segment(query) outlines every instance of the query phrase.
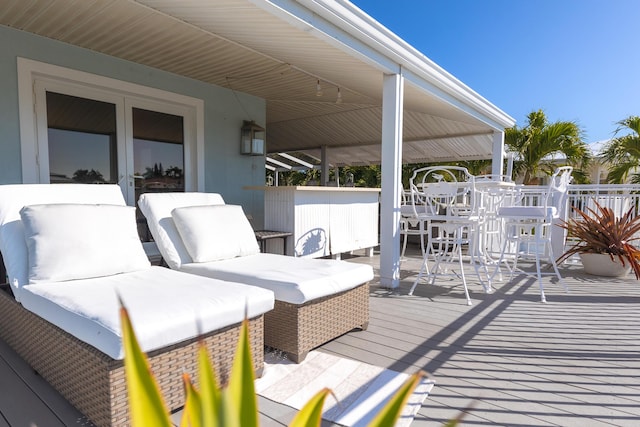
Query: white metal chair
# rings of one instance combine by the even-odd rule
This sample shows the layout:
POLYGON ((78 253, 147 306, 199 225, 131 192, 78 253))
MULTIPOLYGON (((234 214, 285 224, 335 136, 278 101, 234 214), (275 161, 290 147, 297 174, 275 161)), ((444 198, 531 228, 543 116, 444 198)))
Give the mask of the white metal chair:
POLYGON ((483 267, 488 281, 488 273, 478 257, 477 246, 477 239, 482 216, 477 200, 474 183, 474 178, 465 168, 449 166, 436 166, 416 169, 410 180, 412 195, 411 199, 415 217, 423 219, 428 236, 427 246, 420 271, 408 295, 412 295, 417 285, 425 274, 428 278, 428 283, 433 284, 438 276, 452 274, 462 279, 467 304, 471 305, 463 264, 463 246, 467 246, 470 261, 486 291, 486 285, 480 274, 480 269, 483 267), (458 263, 459 273, 453 272, 449 273, 445 265, 458 263), (433 267, 429 267, 429 261, 433 261, 433 267))
POLYGON ((518 260, 523 257, 533 255, 536 263, 536 275, 539 285, 542 303, 546 301, 542 279, 542 274, 550 274, 541 272, 541 256, 545 256, 554 269, 553 274, 557 277, 560 284, 567 290, 558 269, 552 245, 552 235, 554 221, 558 220, 561 208, 566 202, 566 196, 573 168, 569 166, 564 166, 556 169, 552 176, 546 192, 540 197, 538 205, 516 206, 506 206, 498 208, 498 217, 504 221, 504 236, 501 254, 492 278, 500 271, 500 266, 504 263, 510 272, 512 279, 517 267, 518 260), (513 264, 509 267, 508 258, 513 259, 513 264))
POLYGON ((404 259, 407 243, 409 236, 418 236, 420 240, 421 250, 422 257, 425 253, 425 239, 427 236, 427 228, 425 224, 425 219, 416 216, 416 212, 414 208, 414 204, 411 198, 411 191, 407 191, 402 188, 401 191, 402 198, 401 205, 400 233, 403 239, 401 254, 401 260, 404 259))
MULTIPOLYGON (((498 259, 500 258, 503 245, 504 228, 503 219, 498 216, 498 209, 504 206, 513 206, 519 190, 513 181, 503 180, 494 180, 482 179, 487 176, 484 176, 479 179, 476 175, 475 184, 476 194, 478 195, 484 218, 481 224, 479 242, 479 254, 486 265, 496 265, 498 259)), ((492 284, 488 283, 489 289, 492 284)))

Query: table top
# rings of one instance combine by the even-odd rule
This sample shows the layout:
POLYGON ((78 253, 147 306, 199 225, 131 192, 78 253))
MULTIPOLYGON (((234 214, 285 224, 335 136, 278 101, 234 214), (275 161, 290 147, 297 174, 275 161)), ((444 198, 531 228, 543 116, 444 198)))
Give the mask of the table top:
POLYGON ((295 191, 312 192, 336 192, 359 193, 364 193, 369 192, 378 193, 382 192, 380 188, 356 187, 344 187, 322 186, 246 186, 242 189, 249 190, 261 190, 271 192, 295 191))
POLYGON ((261 240, 272 238, 287 237, 292 235, 293 233, 292 232, 288 232, 271 230, 257 230, 255 231, 254 231, 256 239, 261 240))

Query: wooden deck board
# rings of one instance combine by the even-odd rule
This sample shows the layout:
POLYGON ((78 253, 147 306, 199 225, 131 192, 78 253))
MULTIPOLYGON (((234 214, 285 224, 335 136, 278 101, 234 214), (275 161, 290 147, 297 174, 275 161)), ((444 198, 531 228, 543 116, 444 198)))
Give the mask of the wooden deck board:
MULTIPOLYGON (((546 304, 540 303, 537 283, 532 277, 518 276, 511 282, 496 283, 494 294, 484 294, 480 285, 470 276, 469 285, 473 305, 467 307, 460 284, 446 279, 431 285, 419 284, 413 297, 406 295, 420 265, 417 259, 408 258, 403 264, 401 288, 390 290, 371 285, 371 320, 368 330, 350 332, 322 346, 319 350, 407 373, 422 369, 429 373, 437 383, 413 422, 415 427, 440 426, 472 404, 462 425, 561 426, 635 426, 640 424, 640 284, 632 276, 625 279, 604 279, 582 274, 579 266, 571 266, 561 270, 571 290, 567 293, 557 284, 545 277, 546 304)), ((28 385, 25 396, 20 397, 28 408, 43 402, 64 400, 52 390, 33 392, 40 378, 33 376, 24 380, 11 379, 6 387, 15 395, 19 396, 20 381, 28 385)), ((260 398, 261 425, 271 427, 287 425, 296 412, 291 408, 260 398)), ((24 363, 0 342, 0 374, 3 380, 24 363)), ((8 422, 8 415, 13 409, 4 397, 0 403, 0 425, 21 425, 8 422)), ((75 416, 67 416, 59 424, 41 423, 37 425, 75 425, 75 416)), ((351 261, 376 264, 378 258, 357 257, 351 261)))
POLYGON ((0 340, 0 420, 4 419, 10 426, 38 426, 42 427, 71 426, 91 426, 84 417, 39 376, 11 349, 7 346, 5 342, 0 340))

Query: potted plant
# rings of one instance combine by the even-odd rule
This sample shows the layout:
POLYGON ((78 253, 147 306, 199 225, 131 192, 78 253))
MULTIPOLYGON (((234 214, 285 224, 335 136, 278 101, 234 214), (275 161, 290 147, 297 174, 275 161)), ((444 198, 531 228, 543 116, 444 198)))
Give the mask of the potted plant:
POLYGON ((585 271, 590 274, 609 276, 622 276, 627 274, 631 268, 635 272, 636 279, 640 279, 640 250, 633 242, 639 239, 640 225, 640 216, 633 216, 633 207, 623 215, 617 218, 612 208, 605 207, 594 201, 596 209, 586 208, 586 212, 574 207, 573 209, 580 216, 560 223, 559 226, 567 230, 568 237, 578 241, 557 259, 559 263, 576 254, 580 255, 585 271))

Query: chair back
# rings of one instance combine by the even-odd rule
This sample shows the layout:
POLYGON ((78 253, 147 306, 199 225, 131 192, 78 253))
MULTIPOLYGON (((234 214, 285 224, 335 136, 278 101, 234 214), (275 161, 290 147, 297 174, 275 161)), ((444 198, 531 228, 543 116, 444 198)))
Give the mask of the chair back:
POLYGON ((21 288, 29 283, 28 275, 29 265, 28 249, 21 220, 20 211, 23 207, 31 205, 54 204, 95 204, 126 205, 120 186, 113 184, 98 185, 94 184, 9 184, 0 186, 0 251, 3 257, 8 279, 15 297, 19 302, 21 288))
POLYGON ((545 207, 555 207, 556 209, 560 210, 567 198, 568 187, 572 179, 572 175, 573 167, 569 166, 563 166, 557 168, 551 177, 548 189, 544 198, 545 207))
POLYGON ((165 193, 143 193, 138 200, 138 206, 145 217, 152 235, 165 262, 173 269, 179 269, 183 264, 192 263, 193 261, 179 233, 172 216, 172 211, 177 208, 192 206, 225 205, 224 200, 220 194, 216 193, 186 192, 169 192, 165 193))
POLYGON ((477 201, 474 178, 466 168, 454 166, 433 166, 415 169, 410 179, 411 201, 416 216, 462 216, 474 214, 477 210, 477 201))

